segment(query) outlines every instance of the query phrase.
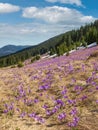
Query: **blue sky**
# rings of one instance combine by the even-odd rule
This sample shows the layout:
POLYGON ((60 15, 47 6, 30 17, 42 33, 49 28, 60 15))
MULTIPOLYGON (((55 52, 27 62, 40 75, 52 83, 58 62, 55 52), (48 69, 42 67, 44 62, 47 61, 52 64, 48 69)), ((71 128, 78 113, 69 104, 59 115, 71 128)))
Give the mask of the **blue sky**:
POLYGON ((70 30, 78 28, 82 25, 84 25, 87 23, 95 21, 98 17, 98 0, 93 0, 95 1, 89 0, 0 0, 0 47, 1 47, 8 44, 21 45, 34 45, 39 43, 52 37, 70 30))

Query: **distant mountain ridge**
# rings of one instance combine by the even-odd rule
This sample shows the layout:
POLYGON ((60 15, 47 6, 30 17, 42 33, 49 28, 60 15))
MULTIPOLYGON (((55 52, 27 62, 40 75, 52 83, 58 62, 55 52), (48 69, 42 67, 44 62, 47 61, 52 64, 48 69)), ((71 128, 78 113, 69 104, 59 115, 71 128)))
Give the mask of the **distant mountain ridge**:
POLYGON ((7 45, 5 46, 0 48, 0 57, 3 56, 5 56, 16 52, 29 47, 31 46, 22 46, 18 45, 20 46, 12 45, 7 45))

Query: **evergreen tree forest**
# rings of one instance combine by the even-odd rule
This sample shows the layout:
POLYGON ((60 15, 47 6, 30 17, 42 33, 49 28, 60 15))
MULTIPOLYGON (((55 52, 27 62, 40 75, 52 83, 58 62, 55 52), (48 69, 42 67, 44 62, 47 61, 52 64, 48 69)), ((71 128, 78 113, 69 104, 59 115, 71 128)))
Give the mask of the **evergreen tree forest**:
POLYGON ((93 23, 91 23, 84 26, 81 26, 79 29, 70 31, 65 33, 52 38, 42 43, 35 46, 29 47, 20 51, 16 52, 16 53, 1 57, 0 58, 0 67, 4 67, 17 64, 17 63, 25 61, 25 60, 37 55, 41 55, 47 53, 45 52, 50 52, 50 55, 52 55, 56 53, 57 53, 58 56, 62 55, 66 52, 67 54, 70 50, 77 49, 77 47, 81 46, 85 46, 85 47, 90 44, 94 42, 97 42, 98 45, 98 20, 97 20, 93 23))

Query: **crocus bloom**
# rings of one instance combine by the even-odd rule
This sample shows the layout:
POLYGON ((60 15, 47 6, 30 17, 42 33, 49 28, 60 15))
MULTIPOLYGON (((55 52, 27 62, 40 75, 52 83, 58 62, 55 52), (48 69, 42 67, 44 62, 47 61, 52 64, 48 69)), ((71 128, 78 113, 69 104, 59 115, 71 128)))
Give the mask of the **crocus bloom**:
POLYGON ((66 116, 65 112, 64 112, 60 114, 59 113, 58 118, 59 120, 63 120, 66 116))

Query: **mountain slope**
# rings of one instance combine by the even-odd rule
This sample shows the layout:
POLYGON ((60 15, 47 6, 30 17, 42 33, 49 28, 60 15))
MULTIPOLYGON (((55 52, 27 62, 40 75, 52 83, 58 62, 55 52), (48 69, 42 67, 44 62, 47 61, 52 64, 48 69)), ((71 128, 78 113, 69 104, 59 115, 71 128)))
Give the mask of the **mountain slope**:
POLYGON ((11 65, 16 64, 20 61, 25 61, 27 59, 31 58, 33 56, 40 54, 40 55, 50 51, 52 53, 50 54, 57 53, 59 57, 59 55, 63 55, 65 52, 69 52, 70 50, 77 49, 77 47, 81 46, 81 45, 86 47, 88 45, 95 42, 98 43, 98 21, 97 19, 94 23, 88 24, 84 26, 81 26, 80 29, 70 31, 60 35, 54 37, 44 42, 34 46, 26 48, 17 52, 13 54, 7 55, 9 56, 4 56, 0 58, 0 67, 10 66, 11 65))
POLYGON ((0 69, 0 126, 1 130, 98 130, 98 115, 97 117, 98 111, 98 46, 89 48, 82 50, 78 50, 72 53, 68 56, 63 56, 57 57, 53 59, 41 60, 32 64, 25 65, 25 67, 21 68, 16 67, 16 68, 9 68, 0 69))
POLYGON ((5 56, 9 54, 14 53, 28 47, 29 46, 19 46, 11 45, 7 45, 1 48, 0 49, 0 56, 5 56))

